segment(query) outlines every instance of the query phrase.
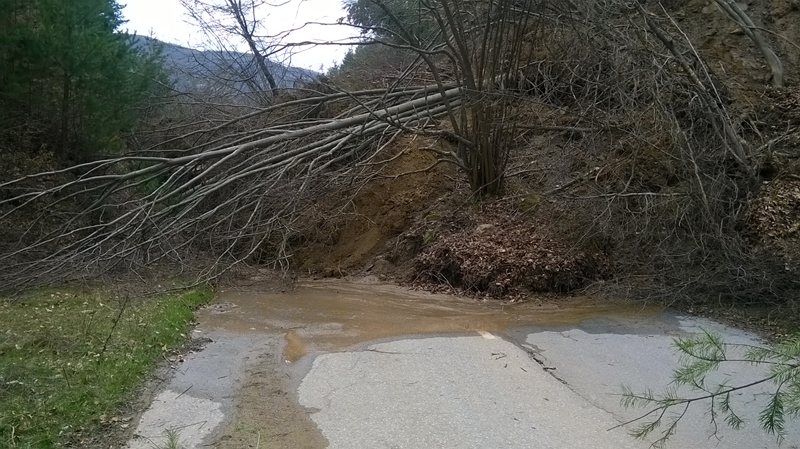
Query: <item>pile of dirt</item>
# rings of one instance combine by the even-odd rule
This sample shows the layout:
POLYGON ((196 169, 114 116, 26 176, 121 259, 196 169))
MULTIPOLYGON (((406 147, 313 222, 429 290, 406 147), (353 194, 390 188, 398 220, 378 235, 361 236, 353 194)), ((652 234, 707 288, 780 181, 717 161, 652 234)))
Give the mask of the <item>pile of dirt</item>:
POLYGON ((307 225, 301 234, 310 244, 299 251, 297 257, 301 272, 321 274, 325 276, 341 276, 358 272, 378 255, 387 251, 387 244, 406 230, 407 226, 428 208, 428 204, 434 196, 448 191, 449 180, 447 175, 452 173, 452 168, 437 164, 436 153, 429 148, 439 149, 447 144, 425 136, 402 135, 383 151, 379 159, 371 161, 370 165, 377 169, 364 180, 356 183, 343 192, 332 192, 304 215, 299 221, 307 225))
POLYGON ((296 258, 300 273, 327 276, 369 275, 411 284, 429 290, 481 294, 499 297, 525 292, 565 292, 582 287, 608 272, 608 262, 601 254, 576 248, 570 241, 565 240, 559 226, 548 225, 519 209, 529 208, 532 196, 528 195, 518 201, 499 198, 478 200, 471 195, 464 175, 451 165, 436 165, 436 155, 430 148, 445 149, 450 143, 423 136, 401 135, 388 149, 382 160, 373 162, 381 168, 368 179, 345 193, 332 192, 321 200, 298 221, 306 224, 296 258))

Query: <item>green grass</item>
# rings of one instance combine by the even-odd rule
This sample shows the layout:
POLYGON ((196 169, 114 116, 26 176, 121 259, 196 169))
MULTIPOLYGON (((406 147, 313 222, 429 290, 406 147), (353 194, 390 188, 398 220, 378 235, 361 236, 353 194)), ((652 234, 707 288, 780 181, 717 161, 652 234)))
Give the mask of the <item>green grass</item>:
POLYGON ((154 368, 161 355, 185 341, 194 310, 213 296, 208 289, 196 289, 181 293, 146 299, 128 299, 115 297, 96 291, 42 291, 14 301, 0 299, 0 448, 40 448, 59 447, 79 434, 97 426, 104 414, 112 414, 154 368))
POLYGON ((163 449, 182 449, 182 446, 180 444, 180 434, 177 430, 173 429, 168 429, 166 432, 167 440, 163 449))

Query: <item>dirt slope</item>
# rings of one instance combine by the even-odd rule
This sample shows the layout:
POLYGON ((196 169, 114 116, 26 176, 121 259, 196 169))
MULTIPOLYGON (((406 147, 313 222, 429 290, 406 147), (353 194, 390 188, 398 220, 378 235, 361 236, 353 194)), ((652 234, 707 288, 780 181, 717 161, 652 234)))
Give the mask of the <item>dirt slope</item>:
MULTIPOLYGON (((654 227, 662 217, 650 215, 653 202, 662 201, 660 213, 673 215, 676 227, 671 236, 694 232, 674 216, 685 212, 663 198, 683 194, 674 178, 671 157, 619 132, 595 133, 591 124, 564 112, 567 108, 544 104, 532 95, 530 103, 520 104, 517 111, 523 125, 548 123, 552 126, 522 131, 508 160, 502 197, 480 202, 471 197, 462 175, 451 165, 421 172, 436 162, 436 154, 424 148, 448 149, 448 144, 430 137, 401 135, 383 156, 380 174, 333 193, 305 213, 295 256, 301 271, 329 276, 373 274, 428 286, 436 285, 503 296, 523 290, 566 291, 616 278, 632 257, 657 250, 658 235, 649 240, 632 220, 651 221, 646 226, 654 227), (633 191, 612 208, 612 192, 625 192, 634 178, 633 191)), ((800 165, 800 45, 800 9, 795 0, 743 1, 737 5, 750 16, 786 67, 786 89, 770 87, 770 71, 750 38, 711 0, 673 0, 647 6, 656 13, 668 12, 706 64, 711 77, 719 81, 720 94, 759 162, 759 178, 749 185, 746 220, 736 229, 754 246, 793 265, 798 258, 800 211, 796 194, 800 165)), ((646 283, 656 271, 665 278, 681 276, 663 260, 659 265, 626 272, 627 282, 646 283)), ((621 126, 644 126, 658 119, 648 117, 621 126)), ((659 41, 653 47, 666 54, 659 41)))

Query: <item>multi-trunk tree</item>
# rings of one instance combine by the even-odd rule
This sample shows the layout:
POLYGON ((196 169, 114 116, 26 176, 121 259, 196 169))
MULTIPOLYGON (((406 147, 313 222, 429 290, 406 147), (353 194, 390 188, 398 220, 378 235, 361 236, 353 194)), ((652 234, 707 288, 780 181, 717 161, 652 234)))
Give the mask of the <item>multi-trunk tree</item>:
POLYGON ((516 77, 518 70, 528 62, 529 54, 524 47, 525 36, 532 31, 534 17, 541 6, 532 0, 479 2, 459 0, 421 1, 397 0, 356 0, 348 4, 348 17, 351 24, 358 27, 369 41, 407 50, 415 53, 439 85, 443 82, 442 67, 452 70, 455 80, 464 91, 465 108, 448 110, 452 135, 459 149, 450 155, 449 162, 455 163, 467 174, 473 191, 479 195, 491 195, 499 192, 503 175, 503 169, 515 125, 511 117, 512 104, 520 92, 505 88, 506 81, 516 77))

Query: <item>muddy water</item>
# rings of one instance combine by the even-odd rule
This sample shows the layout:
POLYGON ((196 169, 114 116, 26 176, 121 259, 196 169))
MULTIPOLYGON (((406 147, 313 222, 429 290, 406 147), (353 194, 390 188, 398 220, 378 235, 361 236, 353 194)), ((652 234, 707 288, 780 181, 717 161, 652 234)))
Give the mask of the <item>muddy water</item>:
POLYGON ((634 317, 645 318, 657 315, 661 311, 656 308, 633 307, 629 304, 611 304, 579 298, 544 304, 533 302, 510 305, 415 292, 384 284, 352 283, 339 280, 302 281, 289 291, 268 293, 253 291, 221 291, 215 306, 203 312, 198 318, 204 328, 216 328, 239 333, 281 333, 285 335, 284 358, 291 363, 309 352, 335 352, 368 341, 399 336, 470 332, 479 331, 506 333, 511 329, 525 327, 557 327, 574 325, 593 318, 613 317, 618 318, 634 317))
MULTIPOLYGON (((391 430, 417 428, 406 423, 419 419, 419 404, 431 400, 430 408, 439 410, 438 396, 423 395, 409 407, 402 403, 405 391, 383 391, 387 385, 416 385, 411 391, 454 391, 452 380, 486 363, 499 363, 497 357, 474 359, 468 369, 452 369, 444 376, 441 368, 456 366, 484 345, 515 345, 502 353, 492 348, 491 356, 515 354, 530 363, 529 354, 549 373, 543 378, 569 385, 569 402, 579 409, 587 405, 612 414, 619 423, 634 418, 640 412, 619 409, 619 384, 627 384, 637 391, 669 384, 677 359, 672 348, 672 337, 708 329, 735 343, 757 344, 752 338, 707 320, 677 316, 656 308, 578 298, 511 305, 409 291, 394 286, 336 280, 304 281, 286 291, 275 290, 275 284, 256 285, 220 292, 215 302, 199 313, 196 335, 209 341, 203 351, 187 355, 164 392, 142 418, 135 433, 146 436, 130 444, 152 445, 155 437, 165 441, 166 429, 183 429, 188 436, 193 425, 208 426, 203 444, 185 444, 186 448, 212 446, 222 449, 253 447, 273 449, 326 447, 340 430, 354 424, 358 430, 342 437, 347 441, 360 436, 384 438, 391 430), (333 401, 325 391, 311 389, 300 395, 301 384, 348 390, 333 401), (401 357, 395 346, 412 347, 419 357, 401 357), (418 340, 407 336, 433 336, 438 334, 465 337, 418 340), (420 383, 395 380, 413 371, 420 383), (389 420, 373 419, 388 410, 398 411, 389 420), (362 380, 376 378, 382 381, 354 384, 353 372, 362 380), (358 371, 349 364, 351 359, 360 361, 358 371), (441 345, 442 351, 433 357, 428 353, 441 345), (465 341, 471 346, 452 346, 465 341), (481 339, 473 332, 486 332, 481 339)), ((510 383, 511 392, 535 380, 538 369, 511 370, 526 379, 514 381, 500 364, 481 367, 477 380, 493 387, 510 383), (485 377, 488 372, 501 373, 500 377, 485 377)), ((697 416, 684 421, 692 423, 674 447, 699 447, 695 442, 709 439, 701 406, 697 416)), ((465 414, 461 402, 455 401, 456 408, 445 413, 441 430, 436 419, 424 420, 429 436, 448 431, 450 422, 467 422, 479 412, 465 414)), ((746 441, 742 435, 730 436, 724 447, 770 447, 771 437, 764 441, 758 432, 750 432, 746 441)), ((723 376, 734 376, 731 384, 744 384, 756 377, 728 370, 723 376)), ((753 421, 759 421, 750 395, 738 398, 752 411, 753 421)), ((460 391, 471 391, 472 379, 460 391)), ((369 444, 342 447, 378 447, 369 444)))

